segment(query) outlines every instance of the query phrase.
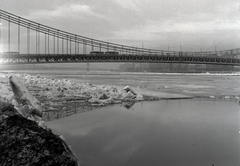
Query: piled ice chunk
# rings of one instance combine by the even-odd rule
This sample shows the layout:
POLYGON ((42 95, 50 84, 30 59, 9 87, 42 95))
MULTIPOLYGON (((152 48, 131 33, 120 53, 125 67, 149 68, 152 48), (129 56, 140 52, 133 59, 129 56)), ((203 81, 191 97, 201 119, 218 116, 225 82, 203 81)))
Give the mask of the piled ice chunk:
POLYGON ((10 76, 9 79, 10 84, 13 92, 14 94, 13 105, 14 105, 18 106, 19 110, 21 107, 21 103, 25 108, 22 110, 28 110, 34 114, 38 115, 40 118, 42 115, 42 108, 40 107, 40 103, 36 98, 31 95, 26 87, 19 81, 17 77, 13 76, 10 76))
MULTIPOLYGON (((123 89, 115 86, 92 85, 91 83, 76 83, 66 79, 56 79, 42 78, 40 75, 34 76, 27 74, 15 74, 13 75, 17 78, 24 83, 31 92, 36 97, 47 101, 56 100, 69 100, 84 99, 93 104, 98 105, 104 105, 118 103, 125 101, 131 100, 135 101, 139 101, 143 100, 143 96, 140 94, 136 94, 131 87, 127 86, 123 89)), ((10 94, 12 94, 7 85, 5 85, 4 92, 6 98, 11 100, 10 94)), ((2 76, 3 77, 8 78, 13 74, 0 74, 0 80, 2 76)))

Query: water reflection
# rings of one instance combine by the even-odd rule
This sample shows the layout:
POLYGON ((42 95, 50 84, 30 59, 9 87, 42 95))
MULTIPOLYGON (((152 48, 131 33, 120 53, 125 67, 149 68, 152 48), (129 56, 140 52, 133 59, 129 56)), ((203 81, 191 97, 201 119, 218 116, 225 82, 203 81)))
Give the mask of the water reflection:
POLYGON ((240 161, 239 157, 240 155, 240 114, 238 102, 223 101, 189 100, 168 100, 170 101, 147 102, 135 103, 131 108, 135 111, 127 111, 123 106, 113 106, 79 114, 55 121, 49 122, 49 126, 66 137, 67 142, 71 145, 73 150, 77 155, 82 165, 119 165, 130 166, 134 165, 143 166, 147 165, 156 166, 160 165, 181 166, 192 166, 213 165, 218 166, 235 165, 239 165, 240 161))
POLYGON ((127 102, 123 102, 122 105, 124 107, 127 109, 131 109, 134 105, 136 102, 132 101, 125 101, 127 102))

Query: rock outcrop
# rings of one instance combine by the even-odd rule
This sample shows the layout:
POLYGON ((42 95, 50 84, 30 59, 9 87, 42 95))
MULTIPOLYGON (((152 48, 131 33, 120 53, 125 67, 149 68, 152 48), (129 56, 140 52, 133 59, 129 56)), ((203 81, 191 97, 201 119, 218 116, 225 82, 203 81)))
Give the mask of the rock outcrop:
MULTIPOLYGON (((38 126, 36 122, 29 120, 19 115, 12 115, 2 119, 0 123, 0 165, 7 165, 12 166, 17 165, 32 166, 36 165, 47 166, 56 166, 54 165, 63 166, 78 166, 77 160, 70 150, 66 144, 62 139, 55 135, 49 130, 44 129, 38 126)), ((7 109, 13 109, 13 107, 7 109)))
POLYGON ((32 166, 36 165, 47 166, 63 165, 70 166, 77 166, 78 164, 77 159, 63 139, 56 135, 52 133, 52 131, 45 126, 44 122, 41 118, 42 113, 42 109, 38 100, 30 94, 27 88, 16 78, 10 76, 9 80, 14 96, 13 103, 10 103, 0 97, 0 165, 10 165, 12 166, 17 165, 32 166))

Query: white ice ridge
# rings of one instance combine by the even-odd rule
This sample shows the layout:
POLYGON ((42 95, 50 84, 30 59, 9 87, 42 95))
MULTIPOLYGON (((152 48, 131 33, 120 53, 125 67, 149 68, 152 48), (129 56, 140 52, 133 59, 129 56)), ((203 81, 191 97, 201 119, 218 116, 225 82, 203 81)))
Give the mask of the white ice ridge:
MULTIPOLYGON (((95 85, 88 83, 76 83, 66 79, 56 79, 42 78, 40 75, 34 76, 27 74, 0 74, 0 80, 7 78, 12 75, 18 80, 20 80, 30 91, 33 96, 37 96, 46 101, 50 101, 59 100, 64 101, 74 99, 85 99, 89 102, 95 105, 106 105, 110 104, 119 103, 126 100, 132 100, 139 101, 143 100, 143 96, 140 94, 136 94, 132 88, 128 86, 123 89, 115 86, 95 85)), ((12 91, 8 89, 7 83, 3 84, 4 89, 0 88, 1 94, 5 93, 4 97, 11 101, 12 91)))
MULTIPOLYGON (((21 108, 22 106, 25 107, 24 110, 29 110, 31 114, 32 113, 38 115, 40 118, 42 115, 42 108, 40 107, 40 103, 35 97, 31 95, 25 85, 22 84, 17 77, 13 76, 10 76, 9 78, 9 82, 11 86, 12 90, 14 94, 14 97, 13 102, 16 107, 21 108)), ((23 113, 22 111, 21 113, 23 113)))

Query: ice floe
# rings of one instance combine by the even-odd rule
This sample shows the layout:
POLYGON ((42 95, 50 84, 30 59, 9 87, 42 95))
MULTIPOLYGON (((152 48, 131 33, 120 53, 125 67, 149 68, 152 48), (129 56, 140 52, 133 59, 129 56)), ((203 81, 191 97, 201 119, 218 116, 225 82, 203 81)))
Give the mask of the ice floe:
MULTIPOLYGON (((128 86, 122 89, 116 86, 94 85, 90 83, 76 83, 66 79, 57 79, 43 78, 39 75, 35 76, 27 74, 16 74, 8 73, 6 74, 0 74, 1 86, 0 92, 2 97, 10 101, 15 105, 17 104, 17 100, 13 98, 13 94, 9 85, 8 81, 6 81, 8 78, 13 79, 17 82, 21 82, 30 90, 31 94, 39 99, 39 100, 48 102, 56 100, 63 101, 72 100, 84 100, 90 103, 97 105, 103 105, 119 103, 123 101, 131 100, 138 101, 143 100, 143 96, 134 92, 132 88, 128 86)), ((30 100, 32 106, 38 107, 39 103, 35 103, 37 102, 32 99, 28 99, 30 100)), ((27 94, 23 93, 25 98, 29 96, 27 94)), ((16 84, 21 86, 20 83, 16 84)))

